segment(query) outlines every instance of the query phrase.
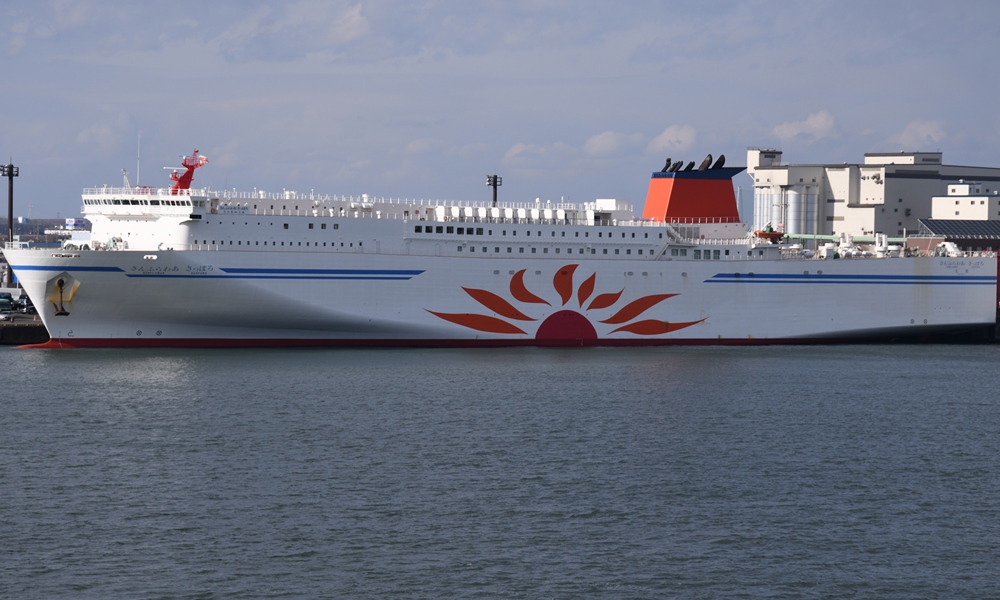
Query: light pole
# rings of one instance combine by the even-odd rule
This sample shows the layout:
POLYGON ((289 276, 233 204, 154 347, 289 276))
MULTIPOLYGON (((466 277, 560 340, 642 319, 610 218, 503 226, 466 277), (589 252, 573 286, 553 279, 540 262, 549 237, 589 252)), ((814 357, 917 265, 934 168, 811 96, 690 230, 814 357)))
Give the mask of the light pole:
MULTIPOLYGON (((8 244, 13 244, 13 178, 19 175, 19 169, 12 164, 0 165, 0 176, 8 177, 8 244)), ((7 260, 7 269, 6 280, 9 287, 13 282, 13 272, 9 260, 7 260)))
POLYGON ((495 207, 497 206, 497 187, 502 186, 502 177, 495 174, 491 175, 487 175, 487 180, 486 182, 488 186, 493 188, 493 197, 492 206, 495 207))

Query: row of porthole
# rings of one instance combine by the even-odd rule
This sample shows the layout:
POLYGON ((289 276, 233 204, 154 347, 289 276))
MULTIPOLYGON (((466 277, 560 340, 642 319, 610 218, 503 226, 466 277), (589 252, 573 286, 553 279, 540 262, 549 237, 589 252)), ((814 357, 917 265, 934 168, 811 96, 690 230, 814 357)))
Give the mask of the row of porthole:
MULTIPOLYGON (((431 228, 436 228, 436 233, 454 234, 456 228, 453 226, 448 226, 414 225, 414 233, 434 233, 431 228)), ((467 228, 457 227, 457 235, 473 235, 473 228, 467 228)), ((475 228, 475 235, 484 235, 484 228, 475 228)), ((527 238, 531 236, 531 230, 524 230, 527 238)), ((511 230, 511 235, 517 238, 517 230, 511 230)), ((541 230, 537 230, 537 237, 544 237, 541 230)), ((602 239, 604 232, 598 230, 598 237, 602 239)), ((551 237, 555 237, 556 231, 550 230, 551 237)), ((493 236, 493 231, 491 228, 486 235, 493 236)), ((507 236, 507 230, 502 230, 502 236, 507 236)), ((631 232, 631 238, 635 240, 635 232, 631 232)), ((644 232, 644 239, 648 239, 648 232, 644 232)), ((575 237, 579 238, 579 231, 575 231, 575 237)), ((561 237, 566 237, 566 232, 562 231, 561 237)), ((627 236, 624 231, 621 235, 623 239, 627 236)), ((586 231, 584 237, 589 237, 589 231, 586 231)), ((608 232, 608 239, 612 238, 611 232, 608 232)), ((659 237, 662 239, 663 234, 659 232, 659 237)))
MULTIPOLYGON (((585 254, 587 249, 583 248, 578 248, 578 254, 585 254)), ((476 246, 469 245, 469 252, 474 253, 476 246)), ((530 247, 530 253, 535 254, 538 249, 535 247, 530 247)), ((518 253, 525 253, 525 247, 518 247, 518 253)), ((573 254, 573 248, 566 248, 566 254, 573 254)), ((496 246, 493 253, 501 253, 501 248, 496 246)), ((458 252, 462 252, 465 245, 456 247, 458 252)), ((597 249, 590 248, 590 254, 597 254, 597 249)), ((559 255, 561 249, 560 247, 555 247, 555 253, 559 255)), ((603 247, 602 254, 608 255, 608 249, 603 247)), ((615 247, 614 254, 616 255, 620 254, 620 249, 615 247)), ((632 249, 627 247, 626 254, 632 255, 632 249)), ((513 247, 506 247, 507 253, 512 253, 513 247)), ((543 247, 543 254, 548 253, 549 247, 543 247)), ((486 254, 489 248, 484 246, 481 251, 486 254)), ((649 254, 651 257, 654 253, 654 249, 649 249, 649 254)), ((643 249, 638 249, 638 255, 643 255, 643 249)))
MULTIPOLYGON (((210 243, 206 240, 202 240, 200 243, 195 239, 194 244, 208 245, 213 246, 217 245, 214 239, 210 243)), ((272 241, 270 246, 276 246, 279 242, 272 241)), ((242 246, 242 240, 237 240, 237 246, 242 246)), ((226 240, 223 240, 219 245, 226 245, 226 240)), ((288 243, 289 247, 293 247, 293 242, 289 241, 288 243)), ((336 247, 336 242, 331 242, 331 247, 336 247)), ((340 241, 340 247, 345 247, 345 243, 340 241)), ((349 242, 347 247, 353 247, 353 242, 349 242)), ((228 245, 232 246, 234 242, 230 239, 228 245)), ((259 240, 254 242, 255 246, 259 245, 260 241, 259 240)), ((301 241, 297 243, 299 247, 303 246, 301 241)), ((281 241, 280 246, 285 246, 285 242, 281 241)), ((305 245, 309 248, 310 242, 307 241, 305 245)), ((323 242, 323 247, 327 247, 327 242, 323 242)), ((362 242, 358 241, 358 246, 362 246, 362 242)), ((314 247, 320 247, 318 241, 314 247)), ((268 246, 267 241, 264 241, 264 246, 268 246)), ((252 245, 248 239, 247 246, 252 245)))

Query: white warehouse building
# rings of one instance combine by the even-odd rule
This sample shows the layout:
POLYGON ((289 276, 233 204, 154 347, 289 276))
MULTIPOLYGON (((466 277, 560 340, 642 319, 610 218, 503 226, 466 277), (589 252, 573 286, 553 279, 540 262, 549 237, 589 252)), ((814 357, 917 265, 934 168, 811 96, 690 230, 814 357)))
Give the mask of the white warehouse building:
POLYGON ((941 152, 865 153, 863 164, 794 165, 782 163, 782 150, 750 148, 747 155, 747 170, 754 182, 754 229, 759 230, 770 224, 776 229, 783 229, 790 236, 833 236, 845 233, 861 238, 880 233, 893 237, 904 237, 920 230, 919 220, 932 217, 933 198, 947 195, 949 186, 969 181, 978 182, 985 194, 993 194, 1000 186, 1000 168, 943 165, 941 152))

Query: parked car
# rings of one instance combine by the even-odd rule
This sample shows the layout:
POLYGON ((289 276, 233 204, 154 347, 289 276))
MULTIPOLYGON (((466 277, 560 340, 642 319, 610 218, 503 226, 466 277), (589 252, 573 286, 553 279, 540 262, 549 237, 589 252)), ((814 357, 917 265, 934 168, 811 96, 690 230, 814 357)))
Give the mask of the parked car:
POLYGON ((15 312, 8 310, 0 310, 0 321, 14 321, 15 312))
POLYGON ((30 299, 26 294, 22 294, 18 299, 17 306, 18 311, 24 314, 35 314, 36 310, 32 303, 30 299))

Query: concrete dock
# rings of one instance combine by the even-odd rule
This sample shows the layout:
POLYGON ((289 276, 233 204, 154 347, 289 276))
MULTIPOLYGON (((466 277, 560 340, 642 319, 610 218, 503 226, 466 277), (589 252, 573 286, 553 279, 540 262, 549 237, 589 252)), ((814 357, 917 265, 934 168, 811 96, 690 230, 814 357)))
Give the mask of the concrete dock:
POLYGON ((42 322, 36 316, 17 314, 12 321, 0 321, 0 345, 18 345, 44 343, 49 340, 49 336, 42 322))

